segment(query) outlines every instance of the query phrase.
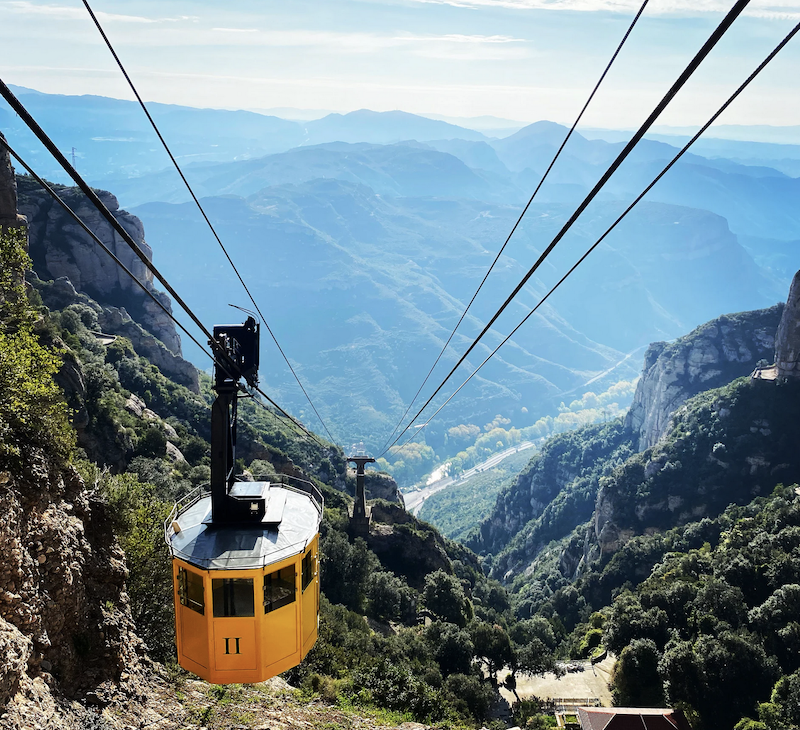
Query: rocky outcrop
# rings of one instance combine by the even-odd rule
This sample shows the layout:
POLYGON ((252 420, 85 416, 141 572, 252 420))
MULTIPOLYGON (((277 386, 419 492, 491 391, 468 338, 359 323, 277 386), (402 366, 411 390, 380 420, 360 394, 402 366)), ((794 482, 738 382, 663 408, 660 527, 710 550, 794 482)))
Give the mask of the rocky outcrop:
POLYGON ((163 345, 161 340, 156 338, 134 321, 125 309, 107 306, 102 308, 98 321, 104 333, 110 333, 128 338, 137 354, 156 366, 165 375, 177 383, 185 386, 195 393, 199 393, 199 374, 195 366, 163 345))
POLYGON ((29 454, 26 467, 19 473, 0 472, 0 554, 4 555, 0 575, 0 660, 4 666, 0 683, 0 715, 7 713, 7 703, 20 694, 24 697, 38 694, 81 697, 118 686, 123 678, 140 673, 144 646, 135 634, 125 591, 126 569, 124 555, 115 540, 105 504, 88 491, 73 467, 56 467, 39 451, 29 454))
MULTIPOLYGON (((365 474, 365 490, 367 499, 371 500, 380 499, 395 503, 404 506, 404 499, 395 480, 389 475, 383 472, 367 471, 365 474)), ((355 470, 349 470, 348 475, 348 488, 351 493, 355 494, 355 470)))
POLYGON ((99 326, 105 334, 126 337, 131 343, 136 354, 146 359, 152 364, 157 366, 162 373, 177 383, 185 386, 195 393, 199 393, 199 373, 193 365, 166 347, 163 342, 133 320, 125 309, 112 306, 102 306, 85 294, 78 292, 68 278, 62 277, 51 282, 42 281, 34 272, 30 272, 28 279, 39 293, 44 304, 52 310, 61 310, 73 304, 82 304, 88 306, 96 312, 99 326))
POLYGON ((613 553, 633 536, 664 530, 706 517, 714 518, 732 503, 745 505, 756 496, 769 494, 777 484, 794 484, 800 480, 800 452, 796 449, 800 435, 800 423, 796 416, 800 401, 800 382, 796 379, 780 382, 756 379, 740 379, 724 387, 702 393, 689 400, 674 414, 669 432, 656 445, 630 458, 603 481, 597 497, 593 520, 595 542, 603 553, 613 553))
MULTIPOLYGON (((56 202, 30 178, 18 178, 19 209, 27 218, 29 226, 30 252, 34 270, 41 280, 55 280, 66 276, 76 290, 86 294, 103 306, 124 307, 139 324, 158 339, 175 355, 181 355, 181 344, 174 323, 160 307, 135 284, 132 280, 73 220, 56 202)), ((157 298, 171 312, 171 302, 167 295, 155 289, 152 274, 78 189, 55 185, 62 198, 100 239, 157 298)), ((152 251, 144 238, 143 225, 138 218, 120 209, 117 199, 108 191, 96 191, 101 200, 144 252, 152 260, 152 251)))
POLYGON ((591 516, 602 470, 595 470, 595 465, 621 460, 631 453, 631 433, 617 420, 613 423, 590 425, 576 431, 558 435, 551 438, 510 485, 499 493, 492 512, 466 541, 467 546, 480 554, 493 554, 495 558, 491 570, 492 576, 504 579, 527 569, 551 540, 562 537, 591 516))
POLYGON ((776 335, 775 348, 775 360, 778 377, 800 378, 800 271, 798 271, 793 278, 788 297, 776 335))
MULTIPOLYGON (((15 228, 25 226, 27 222, 24 216, 17 214, 17 188, 14 170, 11 164, 9 154, 4 145, 0 144, 0 231, 4 228, 15 228)), ((0 132, 0 139, 6 139, 0 132)))
POLYGON ((652 344, 646 352, 643 373, 637 387, 633 402, 626 419, 626 425, 638 433, 638 447, 640 451, 655 445, 669 428, 671 416, 687 399, 700 392, 725 385, 736 378, 750 374, 760 360, 772 360, 775 347, 775 333, 780 321, 783 305, 777 305, 768 309, 722 316, 697 328, 689 334, 671 343, 660 342, 652 344))
POLYGON ((443 570, 449 574, 453 571, 444 540, 437 532, 424 525, 411 515, 400 505, 387 502, 378 502, 372 506, 372 521, 367 539, 368 546, 378 557, 385 567, 398 575, 404 576, 412 587, 421 590, 424 584, 425 576, 437 570, 443 570))

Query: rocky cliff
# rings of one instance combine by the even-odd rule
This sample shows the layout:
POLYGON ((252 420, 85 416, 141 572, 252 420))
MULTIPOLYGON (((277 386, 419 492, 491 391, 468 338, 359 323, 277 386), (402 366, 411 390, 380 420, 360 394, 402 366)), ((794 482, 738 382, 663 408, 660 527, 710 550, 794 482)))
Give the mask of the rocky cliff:
MULTIPOLYGON (((9 156, 5 147, 0 144, 0 229, 24 226, 27 222, 25 218, 17 213, 17 187, 13 168, 10 163, 9 156)), ((1 132, 0 138, 5 139, 1 132)))
POLYGON ((776 336, 775 349, 775 360, 778 377, 800 377, 800 270, 794 276, 784 310, 776 336))
MULTIPOLYGON (((27 217, 29 228, 29 253, 33 262, 33 272, 29 275, 45 305, 54 310, 61 310, 75 303, 87 304, 97 311, 99 323, 105 334, 124 336, 130 340, 136 352, 158 367, 163 374, 199 393, 198 373, 192 364, 181 357, 181 343, 173 322, 87 234, 29 177, 20 177, 15 181, 10 165, 6 160, 0 182, 0 207, 11 221, 8 210, 14 210, 19 192, 19 209, 27 217)), ((55 186, 67 203, 98 236, 171 312, 170 298, 154 288, 152 275, 77 188, 55 186)), ((151 259, 152 253, 144 238, 143 228, 140 219, 120 210, 115 197, 103 190, 97 194, 151 259)))
MULTIPOLYGON (((30 235, 30 253, 35 271, 41 280, 56 280, 66 277, 75 289, 86 294, 103 306, 125 308, 137 322, 158 339, 174 354, 181 355, 181 343, 173 322, 131 279, 73 220, 34 180, 28 177, 18 177, 19 211, 27 217, 30 235)), ((65 201, 100 239, 159 300, 171 312, 171 304, 168 296, 154 288, 152 274, 112 229, 109 224, 77 188, 54 186, 65 201)), ((152 260, 152 252, 145 240, 143 225, 138 218, 120 209, 116 198, 109 192, 97 190, 98 196, 148 257, 152 260)))
POLYGON ((629 459, 603 483, 598 494, 593 520, 594 537, 602 552, 613 552, 632 536, 662 530, 706 517, 715 517, 731 503, 745 504, 756 496, 769 494, 778 483, 793 484, 800 481, 800 453, 796 447, 800 437, 800 423, 796 416, 800 401, 800 382, 794 379, 784 382, 748 378, 737 380, 727 386, 707 391, 690 399, 673 416, 670 430, 656 445, 629 459))
POLYGON ((783 304, 767 309, 722 316, 697 328, 687 335, 671 343, 660 342, 650 345, 646 353, 643 372, 625 423, 638 434, 638 449, 641 451, 655 445, 669 428, 671 415, 689 398, 698 393, 727 384, 736 378, 751 373, 760 360, 772 361, 775 348, 775 333, 781 318, 783 304))
POLYGON ((104 696, 115 692, 118 686, 141 672, 140 656, 145 653, 142 643, 135 634, 125 591, 126 572, 124 557, 112 534, 111 522, 102 503, 86 489, 78 474, 70 467, 55 467, 44 452, 30 453, 25 473, 0 472, 0 551, 4 557, 0 577, 0 656, 4 665, 0 685, 0 726, 18 728, 42 723, 43 704, 58 702, 60 697, 85 698, 100 705, 104 696))
MULTIPOLYGON (((134 679, 142 676, 143 644, 135 633, 125 589, 125 557, 115 539, 107 509, 97 493, 87 489, 77 472, 61 454, 21 438, 17 422, 4 416, 1 435, 8 445, 20 441, 19 458, 6 456, 0 468, 0 662, 0 728, 78 728, 95 726, 96 707, 107 704, 113 697, 137 695, 134 679)), ((15 211, 16 191, 6 150, 0 153, 0 219, 5 227, 25 224, 15 211)), ((14 401, 13 384, 1 394, 4 402, 24 411, 27 393, 14 401)), ((20 333, 19 321, 6 331, 7 322, 0 322, 0 334, 20 333)), ((19 298, 19 287, 6 290, 5 295, 19 298)), ((10 256, 3 264, 16 267, 14 256, 10 256)), ((16 276, 22 281, 21 265, 16 276)))

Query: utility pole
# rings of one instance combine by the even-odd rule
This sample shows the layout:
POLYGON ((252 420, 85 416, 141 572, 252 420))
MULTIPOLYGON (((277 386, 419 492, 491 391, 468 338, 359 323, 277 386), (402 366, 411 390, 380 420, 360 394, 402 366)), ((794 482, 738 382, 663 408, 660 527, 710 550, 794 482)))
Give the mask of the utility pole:
POLYGON ((76 166, 76 148, 73 146, 71 149, 71 157, 72 167, 75 168, 76 166))

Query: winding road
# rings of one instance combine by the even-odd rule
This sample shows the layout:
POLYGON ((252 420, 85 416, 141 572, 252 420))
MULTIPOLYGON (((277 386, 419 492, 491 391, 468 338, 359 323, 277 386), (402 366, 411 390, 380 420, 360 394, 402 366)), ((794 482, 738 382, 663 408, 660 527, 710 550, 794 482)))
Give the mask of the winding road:
POLYGON ((479 473, 496 466, 505 459, 521 451, 535 447, 535 443, 531 441, 526 441, 496 454, 473 467, 463 472, 456 478, 446 477, 430 484, 421 489, 403 494, 406 510, 416 516, 427 498, 455 483, 460 483, 479 473))

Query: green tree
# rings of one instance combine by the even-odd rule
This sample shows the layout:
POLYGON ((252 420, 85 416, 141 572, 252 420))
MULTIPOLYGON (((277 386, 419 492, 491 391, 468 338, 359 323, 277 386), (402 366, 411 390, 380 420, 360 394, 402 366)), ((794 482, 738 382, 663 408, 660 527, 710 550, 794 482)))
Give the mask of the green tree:
POLYGON ((614 705, 621 706, 659 707, 664 704, 664 694, 662 682, 658 669, 661 657, 655 642, 650 639, 635 639, 620 654, 614 669, 612 680, 614 705))
POLYGON ((452 674, 470 674, 475 650, 469 633, 453 624, 437 621, 432 623, 425 631, 425 637, 432 647, 433 655, 439 666, 443 675, 448 676, 452 674))
POLYGON ((476 620, 470 627, 470 633, 474 646, 475 656, 485 662, 488 672, 494 683, 496 683, 498 671, 507 666, 514 666, 516 658, 508 633, 499 625, 476 620))
POLYGON ((14 465, 19 466, 30 454, 30 448, 38 446, 44 448, 52 458, 68 459, 75 442, 74 432, 69 422, 69 413, 61 391, 53 379, 63 364, 59 352, 43 347, 34 331, 35 311, 28 301, 25 293, 23 275, 31 263, 24 249, 24 235, 18 230, 2 230, 0 234, 0 467, 14 465))
POLYGON ((425 579, 423 594, 424 604, 431 612, 444 621, 452 623, 460 627, 464 627, 473 614, 472 605, 466 596, 459 580, 440 569, 427 575, 425 579))

